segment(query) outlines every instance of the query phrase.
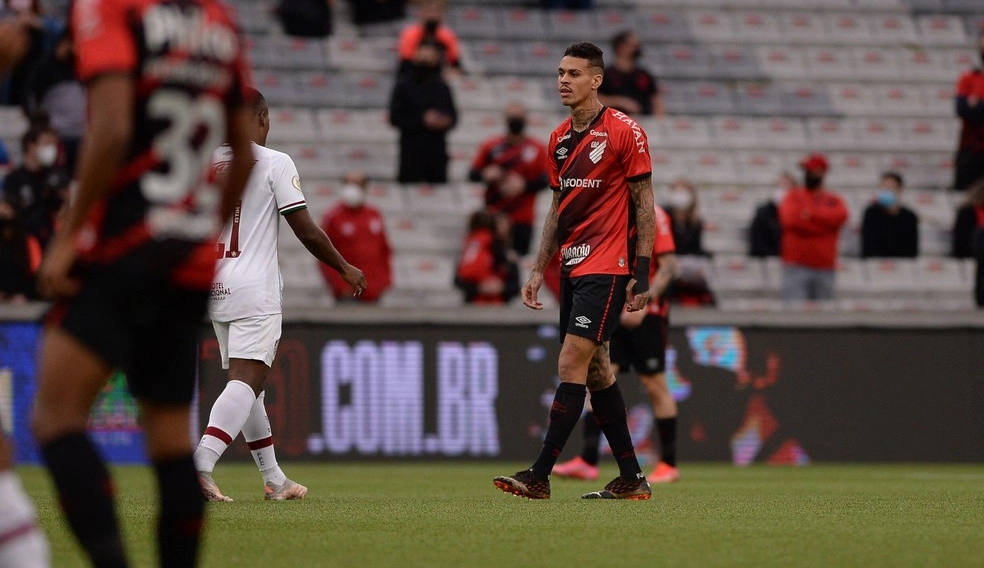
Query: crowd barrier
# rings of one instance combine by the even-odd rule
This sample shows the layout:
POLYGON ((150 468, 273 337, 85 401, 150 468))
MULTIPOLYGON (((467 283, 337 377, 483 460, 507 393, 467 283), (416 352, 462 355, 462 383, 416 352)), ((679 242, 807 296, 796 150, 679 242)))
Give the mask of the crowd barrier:
MULTIPOLYGON (((729 461, 739 466, 753 463, 806 464, 815 461, 984 461, 984 325, 976 313, 935 317, 930 314, 734 314, 701 310, 677 310, 672 317, 667 356, 668 380, 680 412, 678 453, 682 461, 729 461)), ((539 449, 556 380, 558 345, 555 313, 536 313, 516 308, 423 311, 344 307, 326 312, 286 314, 283 337, 267 385, 266 400, 280 459, 308 460, 437 459, 531 459, 539 449)), ((0 320, 0 412, 4 431, 14 437, 18 462, 35 463, 39 457, 28 430, 39 328, 32 311, 23 309, 0 320)), ((136 406, 125 390, 125 377, 117 372, 94 406, 89 430, 106 456, 117 463, 144 460, 136 406)), ((215 340, 207 323, 201 330, 199 388, 191 430, 201 432, 210 406, 226 382, 215 340)), ((651 460, 658 444, 649 438, 653 418, 637 378, 631 373, 620 376, 634 440, 644 460, 651 460)), ((246 445, 237 441, 229 455, 248 460, 246 445)), ((568 445, 567 456, 580 449, 579 428, 568 445)))

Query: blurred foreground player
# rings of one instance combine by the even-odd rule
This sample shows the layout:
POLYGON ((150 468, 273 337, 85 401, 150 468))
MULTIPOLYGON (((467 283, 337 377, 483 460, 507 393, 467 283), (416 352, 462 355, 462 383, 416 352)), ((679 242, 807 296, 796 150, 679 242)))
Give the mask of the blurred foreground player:
MULTIPOLYGON (((265 407, 264 384, 275 356, 281 334, 282 312, 282 279, 280 274, 278 249, 279 217, 284 216, 294 233, 312 255, 336 271, 360 295, 366 288, 366 281, 361 271, 345 261, 309 214, 295 165, 289 155, 264 147, 270 127, 268 106, 261 94, 253 90, 251 116, 248 131, 255 163, 241 200, 237 203, 231 220, 222 231, 217 248, 219 259, 208 310, 219 345, 223 368, 229 371, 229 381, 213 405, 206 430, 193 457, 204 497, 210 501, 233 501, 219 490, 211 476, 216 463, 241 430, 265 483, 265 499, 278 501, 304 498, 307 488, 287 478, 276 461, 270 424, 265 407)), ((231 158, 230 147, 221 147, 214 154, 214 167, 217 172, 223 171, 231 158)))
MULTIPOLYGON (((623 309, 617 329, 612 334, 610 345, 612 371, 615 375, 633 369, 638 373, 652 405, 654 420, 652 438, 660 440, 660 460, 647 478, 650 484, 679 481, 679 472, 676 466, 676 443, 677 405, 667 384, 665 358, 668 327, 669 302, 662 297, 675 276, 677 263, 673 238, 672 222, 667 214, 656 206, 656 232, 653 251, 654 262, 650 270, 649 279, 654 298, 645 310, 631 312, 623 309)), ((562 477, 590 480, 598 479, 599 446, 601 429, 590 408, 583 419, 584 446, 580 455, 554 467, 553 474, 562 477)))
POLYGON ((161 566, 195 566, 204 513, 190 442, 189 416, 195 381, 198 335, 214 270, 214 242, 224 218, 232 211, 253 165, 246 136, 244 99, 248 68, 234 23, 219 3, 208 0, 173 2, 151 0, 78 0, 73 7, 71 26, 78 56, 77 71, 87 90, 89 121, 77 170, 77 191, 42 263, 39 280, 42 293, 58 301, 47 316, 41 349, 33 430, 57 490, 67 522, 95 567, 128 566, 114 507, 113 489, 107 468, 86 433, 89 410, 113 368, 126 372, 129 389, 140 404, 148 455, 158 482, 159 500, 157 535, 161 566), (225 186, 219 187, 207 180, 207 167, 212 151, 227 139, 233 154, 225 186))
MULTIPOLYGON (((14 472, 14 452, 7 437, 0 433, 0 566, 15 568, 42 568, 49 565, 48 544, 38 526, 34 507, 21 485, 20 480, 14 472)), ((27 34, 23 27, 16 22, 5 20, 0 22, 0 75, 17 62, 27 49, 27 34)))
POLYGON ((570 108, 572 115, 553 131, 548 142, 549 184, 555 195, 545 220, 540 247, 532 272, 522 291, 524 304, 533 309, 544 309, 537 296, 547 266, 559 245, 562 267, 560 290, 560 333, 562 344, 558 365, 559 383, 550 412, 550 420, 541 453, 530 469, 493 479, 501 491, 533 499, 550 498, 549 475, 584 408, 587 388, 591 390, 593 410, 618 462, 620 474, 602 490, 585 494, 583 498, 648 500, 652 493, 636 457, 628 428, 624 399, 609 365, 609 340, 623 306, 631 312, 644 310, 649 300, 649 276, 655 229, 651 161, 646 134, 636 122, 622 112, 602 106, 597 97, 604 67, 601 49, 586 41, 568 46, 558 68, 557 85, 562 103, 570 108))

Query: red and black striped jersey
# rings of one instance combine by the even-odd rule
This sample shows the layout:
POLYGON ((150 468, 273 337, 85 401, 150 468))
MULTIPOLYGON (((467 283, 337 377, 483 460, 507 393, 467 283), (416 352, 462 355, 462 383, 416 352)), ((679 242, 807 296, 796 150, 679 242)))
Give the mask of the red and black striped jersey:
POLYGON ((630 274, 634 265, 636 242, 635 211, 627 183, 651 176, 651 161, 647 136, 641 127, 630 116, 605 106, 584 132, 574 132, 570 117, 553 131, 548 142, 548 163, 551 190, 559 191, 557 236, 562 266, 561 276, 568 277, 595 274, 630 274))
POLYGON ((76 48, 78 76, 85 84, 107 74, 126 74, 134 79, 133 133, 124 163, 115 174, 108 199, 94 207, 80 245, 83 260, 98 263, 113 262, 150 241, 176 240, 187 243, 211 243, 221 227, 218 209, 221 195, 208 175, 212 152, 226 140, 228 110, 243 103, 249 83, 249 72, 236 26, 224 7, 214 0, 75 0, 71 16, 71 29, 76 48))

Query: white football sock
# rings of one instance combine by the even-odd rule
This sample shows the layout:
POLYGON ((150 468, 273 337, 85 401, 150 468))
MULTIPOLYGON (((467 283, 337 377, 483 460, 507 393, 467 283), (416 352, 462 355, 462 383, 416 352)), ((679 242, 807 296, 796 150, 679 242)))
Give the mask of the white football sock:
POLYGON ((33 505, 23 490, 19 479, 13 471, 0 471, 0 566, 12 568, 45 568, 50 566, 49 549, 44 535, 36 523, 36 518, 33 505))
POLYGON ((214 470, 215 464, 224 452, 241 431, 249 415, 256 398, 252 388, 244 382, 236 380, 231 380, 216 400, 211 410, 207 428, 194 454, 195 467, 198 471, 210 473, 214 470))
POLYGON ((265 409, 265 392, 261 392, 253 404, 250 414, 242 428, 244 438, 248 444, 255 462, 263 477, 265 483, 272 483, 281 486, 287 478, 279 466, 276 459, 272 436, 272 431, 267 413, 265 409))

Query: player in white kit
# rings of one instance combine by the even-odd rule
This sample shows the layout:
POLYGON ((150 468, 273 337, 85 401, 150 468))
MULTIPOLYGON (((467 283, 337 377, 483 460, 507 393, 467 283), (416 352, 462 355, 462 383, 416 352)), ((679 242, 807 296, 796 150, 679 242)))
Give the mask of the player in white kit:
MULTIPOLYGON (((219 258, 209 304, 209 313, 219 344, 223 368, 228 369, 228 383, 213 405, 207 427, 194 456, 204 497, 210 501, 233 501, 219 490, 211 475, 216 463, 241 430, 264 480, 266 500, 301 499, 307 494, 307 488, 287 478, 276 461, 269 419, 265 410, 263 385, 270 370, 281 334, 282 312, 282 282, 278 260, 279 216, 283 216, 295 234, 313 256, 337 271, 358 296, 367 286, 362 271, 345 261, 309 214, 295 165, 287 154, 264 147, 270 126, 268 108, 261 94, 255 91, 251 137, 255 163, 240 204, 221 234, 217 247, 219 258)), ((220 147, 213 157, 213 169, 219 176, 230 155, 228 147, 220 147)))

